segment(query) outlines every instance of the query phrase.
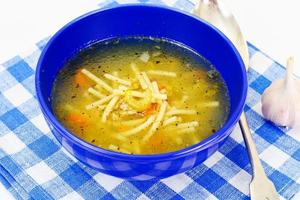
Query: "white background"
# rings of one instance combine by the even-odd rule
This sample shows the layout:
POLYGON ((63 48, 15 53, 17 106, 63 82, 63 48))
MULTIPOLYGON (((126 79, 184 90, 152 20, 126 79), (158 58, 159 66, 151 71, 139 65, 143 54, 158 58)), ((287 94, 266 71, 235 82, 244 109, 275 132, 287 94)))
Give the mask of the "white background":
MULTIPOLYGON (((0 64, 18 54, 24 52, 33 48, 34 44, 45 37, 53 34, 66 23, 76 17, 88 11, 95 9, 100 1, 94 0, 56 0, 48 1, 30 0, 24 1, 10 0, 8 1, 0 1, 0 64)), ((298 76, 300 73, 300 2, 296 0, 224 0, 234 13, 240 24, 245 35, 246 39, 284 65, 287 57, 293 55, 295 58, 295 70, 298 76)), ((10 195, 0 183, 0 198, 8 200, 12 198, 10 195)))

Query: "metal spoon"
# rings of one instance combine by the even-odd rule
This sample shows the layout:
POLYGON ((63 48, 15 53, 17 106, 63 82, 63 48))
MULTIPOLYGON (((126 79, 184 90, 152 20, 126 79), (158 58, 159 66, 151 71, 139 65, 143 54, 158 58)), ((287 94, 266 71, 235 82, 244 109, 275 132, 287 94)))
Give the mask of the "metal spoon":
MULTIPOLYGON (((239 52, 245 64, 247 69, 249 65, 249 55, 247 45, 240 28, 232 13, 231 13, 221 1, 217 0, 199 0, 192 13, 212 24, 224 33, 233 43, 239 52)), ((239 123, 243 136, 252 168, 253 174, 252 180, 250 184, 250 195, 252 200, 279 200, 279 196, 275 189, 274 185, 268 178, 265 173, 260 161, 248 124, 246 117, 244 112, 242 112, 239 123)))

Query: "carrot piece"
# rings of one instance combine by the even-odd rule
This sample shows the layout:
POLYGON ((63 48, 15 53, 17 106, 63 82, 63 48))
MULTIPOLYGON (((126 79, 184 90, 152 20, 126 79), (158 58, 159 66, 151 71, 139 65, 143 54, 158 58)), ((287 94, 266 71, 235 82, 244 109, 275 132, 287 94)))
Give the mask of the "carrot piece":
POLYGON ((167 88, 163 85, 160 85, 159 88, 159 90, 165 89, 167 88))
POLYGON ((79 69, 78 71, 77 69, 75 76, 74 75, 74 80, 76 84, 77 85, 82 88, 86 88, 92 85, 92 81, 87 78, 81 71, 81 69, 79 69))
POLYGON ((87 123, 87 118, 79 114, 75 113, 71 113, 67 115, 65 119, 66 119, 66 121, 70 123, 74 123, 80 125, 86 125, 87 123))
POLYGON ((149 107, 144 111, 144 115, 147 116, 154 113, 158 108, 158 104, 156 103, 151 103, 149 107))

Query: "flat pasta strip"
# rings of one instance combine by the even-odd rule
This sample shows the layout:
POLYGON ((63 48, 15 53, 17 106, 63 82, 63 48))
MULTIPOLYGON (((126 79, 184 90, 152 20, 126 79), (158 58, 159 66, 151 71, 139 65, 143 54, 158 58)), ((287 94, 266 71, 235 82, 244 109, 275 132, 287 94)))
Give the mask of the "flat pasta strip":
POLYGON ((195 121, 190 121, 192 122, 188 122, 177 124, 176 125, 176 126, 169 127, 166 129, 171 130, 182 129, 186 128, 195 127, 199 126, 199 122, 195 121))
POLYGON ((137 127, 127 131, 123 132, 122 134, 126 136, 130 136, 138 133, 148 127, 154 122, 155 118, 154 114, 153 116, 152 114, 145 122, 137 127))
POLYGON ((159 70, 150 70, 146 72, 149 73, 147 74, 154 75, 164 76, 171 77, 175 77, 178 75, 174 72, 159 70))
POLYGON ((154 94, 160 94, 157 82, 155 81, 153 81, 152 84, 154 94))
POLYGON ((124 86, 125 85, 120 85, 118 88, 118 89, 126 91, 127 89, 128 91, 128 87, 124 86))
POLYGON ((145 72, 141 72, 142 77, 147 85, 148 89, 149 88, 152 92, 153 90, 152 84, 149 78, 145 72))
POLYGON ((86 105, 86 109, 89 110, 93 108, 95 108, 109 101, 114 97, 114 95, 111 95, 107 96, 103 98, 88 105, 86 105))
POLYGON ((119 99, 119 96, 114 96, 108 104, 104 111, 102 115, 102 121, 103 123, 106 122, 108 117, 110 113, 113 109, 115 105, 119 99))
POLYGON ((137 74, 137 76, 136 76, 142 88, 143 90, 144 88, 144 90, 148 88, 148 86, 143 78, 141 74, 137 74))
POLYGON ((113 89, 113 92, 111 92, 115 95, 123 95, 126 93, 122 90, 118 89, 113 89))
POLYGON ((144 90, 148 88, 148 87, 145 81, 140 73, 140 72, 135 63, 131 63, 131 68, 135 74, 135 75, 138 80, 140 84, 142 89, 144 89, 144 90))
POLYGON ((154 93, 153 96, 154 98, 162 100, 167 100, 167 95, 165 94, 157 93, 159 94, 154 93))
POLYGON ((153 96, 155 99, 162 100, 167 100, 167 94, 161 94, 159 90, 158 85, 156 81, 154 81, 150 84, 152 84, 153 92, 153 96))
POLYGON ((116 76, 106 73, 105 72, 104 77, 112 81, 114 81, 121 84, 128 86, 131 86, 131 82, 120 78, 116 76))
POLYGON ((159 112, 155 120, 155 121, 150 129, 147 133, 143 138, 142 141, 144 142, 146 141, 152 136, 159 126, 165 114, 165 112, 167 108, 167 102, 163 101, 160 107, 160 108, 159 112))
POLYGON ((181 122, 182 120, 182 118, 176 116, 172 116, 174 117, 171 117, 167 119, 164 121, 162 126, 164 127, 165 126, 172 124, 176 122, 181 122))
POLYGON ((196 131, 195 127, 189 127, 187 128, 180 129, 176 132, 181 133, 191 133, 196 131))
POLYGON ((88 87, 88 92, 93 95, 99 98, 103 98, 107 95, 105 95, 91 87, 89 89, 88 87))
POLYGON ((120 111, 119 114, 123 116, 130 115, 138 114, 137 113, 137 111, 133 110, 123 110, 125 111, 120 111))
POLYGON ((131 91, 131 93, 130 93, 133 97, 144 98, 146 97, 146 94, 142 92, 136 91, 131 91))
POLYGON ((115 90, 114 88, 112 93, 116 95, 124 95, 126 90, 128 90, 128 87, 121 85, 116 89, 115 90))
POLYGON ((105 81, 102 80, 92 73, 86 69, 82 69, 81 72, 87 76, 89 78, 94 81, 99 85, 105 89, 110 92, 112 91, 112 87, 108 85, 105 81))
POLYGON ((95 109, 99 110, 103 110, 108 106, 106 105, 100 105, 95 107, 97 108, 95 109))
POLYGON ((204 102, 200 104, 201 106, 206 107, 218 107, 220 105, 219 101, 213 101, 209 102, 204 102))

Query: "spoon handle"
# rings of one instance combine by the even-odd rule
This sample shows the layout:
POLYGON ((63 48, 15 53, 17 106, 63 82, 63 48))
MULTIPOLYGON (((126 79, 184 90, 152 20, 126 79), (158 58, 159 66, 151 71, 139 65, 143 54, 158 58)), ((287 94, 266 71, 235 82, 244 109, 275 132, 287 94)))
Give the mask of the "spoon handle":
POLYGON ((253 174, 254 178, 256 176, 264 175, 265 177, 265 173, 260 161, 260 159, 257 152, 255 144, 253 140, 252 135, 250 131, 246 117, 244 112, 242 112, 239 122, 240 127, 247 149, 250 160, 252 166, 253 174))

